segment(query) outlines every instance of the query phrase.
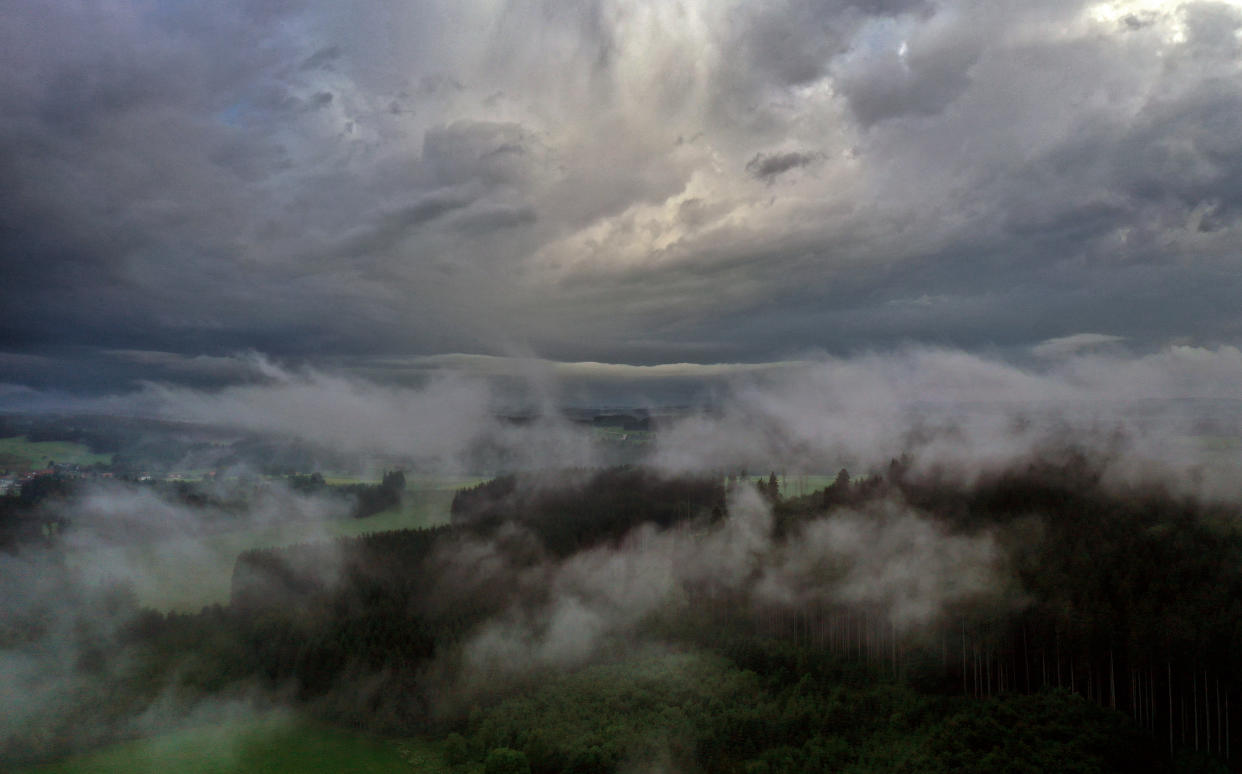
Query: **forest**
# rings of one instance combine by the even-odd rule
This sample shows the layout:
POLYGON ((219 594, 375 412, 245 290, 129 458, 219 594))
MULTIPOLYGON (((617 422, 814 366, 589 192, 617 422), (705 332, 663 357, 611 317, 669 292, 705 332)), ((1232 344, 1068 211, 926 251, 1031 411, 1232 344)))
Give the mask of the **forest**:
POLYGON ((184 708, 227 699, 265 706, 291 706, 339 727, 440 740, 446 760, 463 771, 604 772, 654 769, 715 772, 910 771, 1227 771, 1237 733, 1238 672, 1232 653, 1242 626, 1242 545, 1237 506, 1196 500, 1158 484, 1124 485, 1106 479, 1101 460, 1060 449, 967 482, 943 473, 912 472, 902 459, 853 479, 843 470, 826 489, 783 499, 776 476, 676 475, 639 467, 558 470, 502 476, 457 493, 450 525, 248 551, 235 562, 230 603, 183 615, 140 609, 124 588, 70 591, 71 620, 18 598, 6 599, 0 640, 8 651, 37 650, 53 627, 76 645, 71 691, 7 724, 0 761, 37 762, 136 733, 128 718, 157 703, 184 708))

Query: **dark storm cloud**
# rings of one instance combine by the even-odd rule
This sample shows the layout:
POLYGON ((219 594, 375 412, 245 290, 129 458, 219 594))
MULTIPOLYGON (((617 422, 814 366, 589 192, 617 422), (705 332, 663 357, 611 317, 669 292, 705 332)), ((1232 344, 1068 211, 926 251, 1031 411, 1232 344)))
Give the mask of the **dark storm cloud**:
POLYGON ((758 179, 770 182, 783 173, 793 169, 809 166, 820 158, 819 154, 797 151, 766 154, 761 152, 755 155, 746 165, 746 171, 754 177, 758 179))
POLYGON ((732 8, 625 0, 507 5, 500 13, 476 3, 389 3, 350 9, 319 2, 152 4, 137 1, 106 4, 18 4, 0 22, 0 352, 48 360, 18 360, 6 376, 24 384, 118 385, 158 370, 204 381, 209 373, 101 353, 150 350, 192 359, 255 349, 296 359, 522 350, 582 361, 772 360, 816 348, 852 350, 904 341, 1018 348, 1087 332, 1119 336, 1138 346, 1184 339, 1228 341, 1242 333, 1235 266, 1242 225, 1242 10, 1236 2, 861 2, 798 0, 732 8))

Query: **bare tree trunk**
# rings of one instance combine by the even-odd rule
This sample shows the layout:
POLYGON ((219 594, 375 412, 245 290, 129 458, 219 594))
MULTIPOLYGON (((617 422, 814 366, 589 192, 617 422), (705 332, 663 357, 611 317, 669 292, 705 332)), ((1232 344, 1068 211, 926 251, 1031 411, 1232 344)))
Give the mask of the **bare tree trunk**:
POLYGON ((966 689, 968 676, 968 670, 966 644, 965 625, 963 620, 962 625, 962 666, 963 694, 967 693, 966 689))
POLYGON ((872 639, 871 624, 868 613, 864 611, 863 620, 864 655, 865 663, 870 664, 872 655, 872 639))
POLYGON ((1223 738, 1223 729, 1221 728, 1222 720, 1222 710, 1219 677, 1216 680, 1216 702, 1218 731, 1217 738, 1217 746, 1218 752, 1220 752, 1223 738))
POLYGON ((864 656, 863 641, 863 632, 865 621, 865 615, 859 620, 858 627, 858 647, 859 659, 863 660, 864 656))
POLYGON ((1115 673, 1114 658, 1113 651, 1110 647, 1109 654, 1109 670, 1110 692, 1110 707, 1116 710, 1116 694, 1115 673))
POLYGON ((895 624, 890 620, 890 625, 889 630, 891 642, 891 652, 894 679, 898 676, 897 640, 896 638, 895 624))
POLYGON ((1192 703, 1194 710, 1194 747, 1197 752, 1199 749, 1199 726, 1198 711, 1197 682, 1197 675, 1192 672, 1192 693, 1193 699, 1192 703))
POLYGON ((1211 753, 1211 723, 1209 693, 1208 680, 1208 676, 1206 670, 1204 672, 1204 686, 1205 690, 1204 697, 1205 739, 1205 750, 1211 753))
POLYGON ((979 646, 973 644, 970 648, 970 655, 974 657, 975 665, 975 698, 980 697, 984 692, 984 676, 980 670, 979 661, 979 646))
POLYGON ((1149 691, 1148 681, 1146 681, 1144 673, 1140 669, 1139 674, 1139 717, 1143 719, 1142 728, 1147 728, 1151 726, 1151 718, 1149 714, 1151 707, 1148 697, 1149 691))
POLYGON ((1151 725, 1150 708, 1150 681, 1144 677, 1149 677, 1150 673, 1145 676, 1141 670, 1139 674, 1140 691, 1142 726, 1149 729, 1151 725))
POLYGON ((1173 715, 1172 690, 1172 682, 1171 661, 1166 661, 1167 673, 1168 716, 1169 740, 1169 745, 1170 753, 1172 754, 1174 746, 1173 715))
POLYGON ((1145 724, 1145 704, 1143 698, 1142 674, 1140 670, 1135 669, 1134 675, 1135 695, 1134 699, 1135 705, 1135 713, 1136 723, 1142 728, 1145 724))
POLYGON ((1061 668, 1059 633, 1056 637, 1055 647, 1057 680, 1057 687, 1059 688, 1063 687, 1061 668))
POLYGON ((1148 695, 1150 704, 1150 712, 1149 716, 1150 726, 1150 731, 1155 732, 1157 710, 1155 689, 1154 670, 1149 666, 1148 674, 1149 676, 1149 691, 1148 695))
POLYGON ((1022 623, 1023 662, 1025 677, 1025 688, 1027 694, 1031 693, 1030 667, 1030 663, 1026 628, 1026 624, 1022 623))
POLYGON ((992 696, 992 681, 991 658, 990 650, 985 649, 984 654, 984 661, 986 677, 987 694, 989 698, 992 696))

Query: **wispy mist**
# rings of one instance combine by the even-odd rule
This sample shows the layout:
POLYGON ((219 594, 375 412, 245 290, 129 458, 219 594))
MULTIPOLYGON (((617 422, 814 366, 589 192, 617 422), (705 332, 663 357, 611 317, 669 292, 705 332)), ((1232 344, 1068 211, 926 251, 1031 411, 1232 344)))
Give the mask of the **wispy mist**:
MULTIPOLYGON (((430 591, 420 603, 420 614, 450 616, 455 605, 487 600, 486 613, 420 677, 450 710, 477 694, 542 671, 573 668, 613 655, 666 648, 658 621, 716 603, 758 626, 768 615, 810 609, 860 611, 899 637, 917 635, 957 611, 975 606, 1021 609, 1028 597, 1012 566, 1013 546, 1040 536, 1030 525, 950 528, 944 519, 892 491, 863 501, 815 501, 794 524, 777 524, 770 499, 739 478, 722 513, 701 512, 670 528, 642 525, 617 539, 559 555, 517 522, 487 532, 464 532, 440 542, 424 566, 430 591)), ((1024 365, 950 350, 918 348, 851 358, 830 358, 734 378, 714 402, 661 420, 642 466, 654 476, 694 472, 716 482, 733 473, 828 474, 847 466, 859 482, 889 476, 895 459, 904 475, 966 485, 1041 458, 1072 466, 1081 454, 1109 487, 1144 483, 1210 499, 1237 493, 1236 473, 1242 428, 1242 353, 1232 347, 1173 347, 1145 356, 1129 356, 1106 345, 1105 351, 1046 352, 1024 365)), ((246 492, 240 512, 188 506, 133 484, 99 482, 59 505, 74 516, 59 552, 32 552, 0 560, 13 626, 0 657, 5 694, 25 697, 22 711, 7 712, 6 735, 27 733, 58 703, 117 677, 124 665, 96 659, 161 583, 125 546, 136 541, 184 565, 233 562, 236 546, 213 556, 213 530, 222 523, 289 528, 295 542, 327 537, 323 524, 344 514, 342 502, 270 485, 246 492)), ((467 471, 481 459, 528 471, 593 467, 599 458, 589 428, 556 414, 556 381, 540 375, 529 392, 541 396, 540 411, 518 422, 501 417, 495 383, 444 373, 415 388, 380 384, 347 374, 266 368, 262 379, 214 391, 164 385, 116 398, 162 417, 231 426, 365 455, 399 458, 428 469, 467 471)), ((528 487, 580 485, 580 472, 526 477, 528 487)), ((330 560, 316 571, 327 588, 336 580, 330 560)), ((378 690, 382 677, 361 675, 358 690, 378 690)))
POLYGON ((214 392, 154 383, 133 399, 162 417, 187 420, 302 440, 329 449, 360 455, 386 455, 406 460, 420 469, 462 471, 480 463, 511 467, 593 464, 588 435, 573 428, 550 409, 548 394, 535 379, 526 380, 528 395, 536 397, 537 420, 519 427, 503 419, 504 397, 486 380, 452 371, 434 372, 418 388, 381 384, 358 377, 312 369, 292 372, 261 360, 263 378, 256 383, 231 386, 214 392))
POLYGON ((652 524, 639 528, 618 545, 605 545, 577 553, 562 561, 544 560, 536 564, 480 563, 469 558, 505 553, 498 543, 477 544, 459 555, 474 573, 502 583, 515 600, 507 610, 482 625, 464 646, 463 661, 454 664, 456 688, 471 692, 537 670, 574 668, 608 653, 660 648, 660 637, 649 630, 652 615, 677 615, 715 600, 756 621, 772 610, 785 614, 810 608, 864 610, 904 634, 939 623, 946 612, 966 603, 1021 605, 1014 578, 1009 576, 1001 547, 989 533, 952 534, 928 515, 892 500, 861 511, 848 509, 822 513, 780 540, 775 533, 771 505, 747 484, 731 493, 726 516, 719 523, 696 522, 660 532, 652 524))
MULTIPOLYGON (((64 519, 56 546, 28 546, 13 554, 0 552, 0 585, 5 591, 0 609, 0 761, 16 741, 21 754, 72 749, 98 741, 151 732, 192 718, 214 721, 246 712, 261 696, 237 685, 222 697, 184 695, 175 687, 180 671, 194 669, 195 652, 187 650, 183 666, 171 665, 167 675, 143 689, 154 691, 150 706, 116 706, 106 696, 110 682, 150 679, 132 647, 133 627, 141 608, 195 614, 205 605, 227 603, 233 565, 240 550, 267 539, 273 544, 329 539, 329 521, 347 518, 351 504, 346 498, 296 493, 280 482, 259 482, 258 478, 232 477, 208 486, 217 504, 197 507, 175 497, 173 491, 120 481, 88 480, 66 497, 50 498, 38 507, 49 516, 64 519)), ((327 579, 336 569, 330 560, 317 569, 327 579)))
POLYGON ((863 471, 880 466, 897 455, 910 454, 919 469, 939 468, 965 475, 1008 464, 1044 447, 1077 446, 1113 459, 1115 473, 1134 477, 1159 469, 1193 477, 1197 485, 1229 488, 1229 465, 1237 462, 1236 454, 1224 455, 1204 438, 1238 439, 1242 429, 1242 353, 1235 347, 1200 348, 1177 346, 1148 355, 1082 354, 1023 365, 953 350, 919 348, 850 358, 829 358, 779 378, 737 383, 717 409, 675 424, 659 436, 654 464, 676 470, 786 469, 792 472, 820 472, 844 466, 863 471))

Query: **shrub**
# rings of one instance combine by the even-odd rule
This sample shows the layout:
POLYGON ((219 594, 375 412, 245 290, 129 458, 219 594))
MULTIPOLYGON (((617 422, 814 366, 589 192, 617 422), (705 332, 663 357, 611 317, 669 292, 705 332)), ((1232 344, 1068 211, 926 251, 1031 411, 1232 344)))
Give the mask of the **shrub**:
POLYGON ((530 774, 531 770, 527 758, 523 752, 508 748, 495 748, 489 752, 486 758, 484 768, 485 774, 530 774))

